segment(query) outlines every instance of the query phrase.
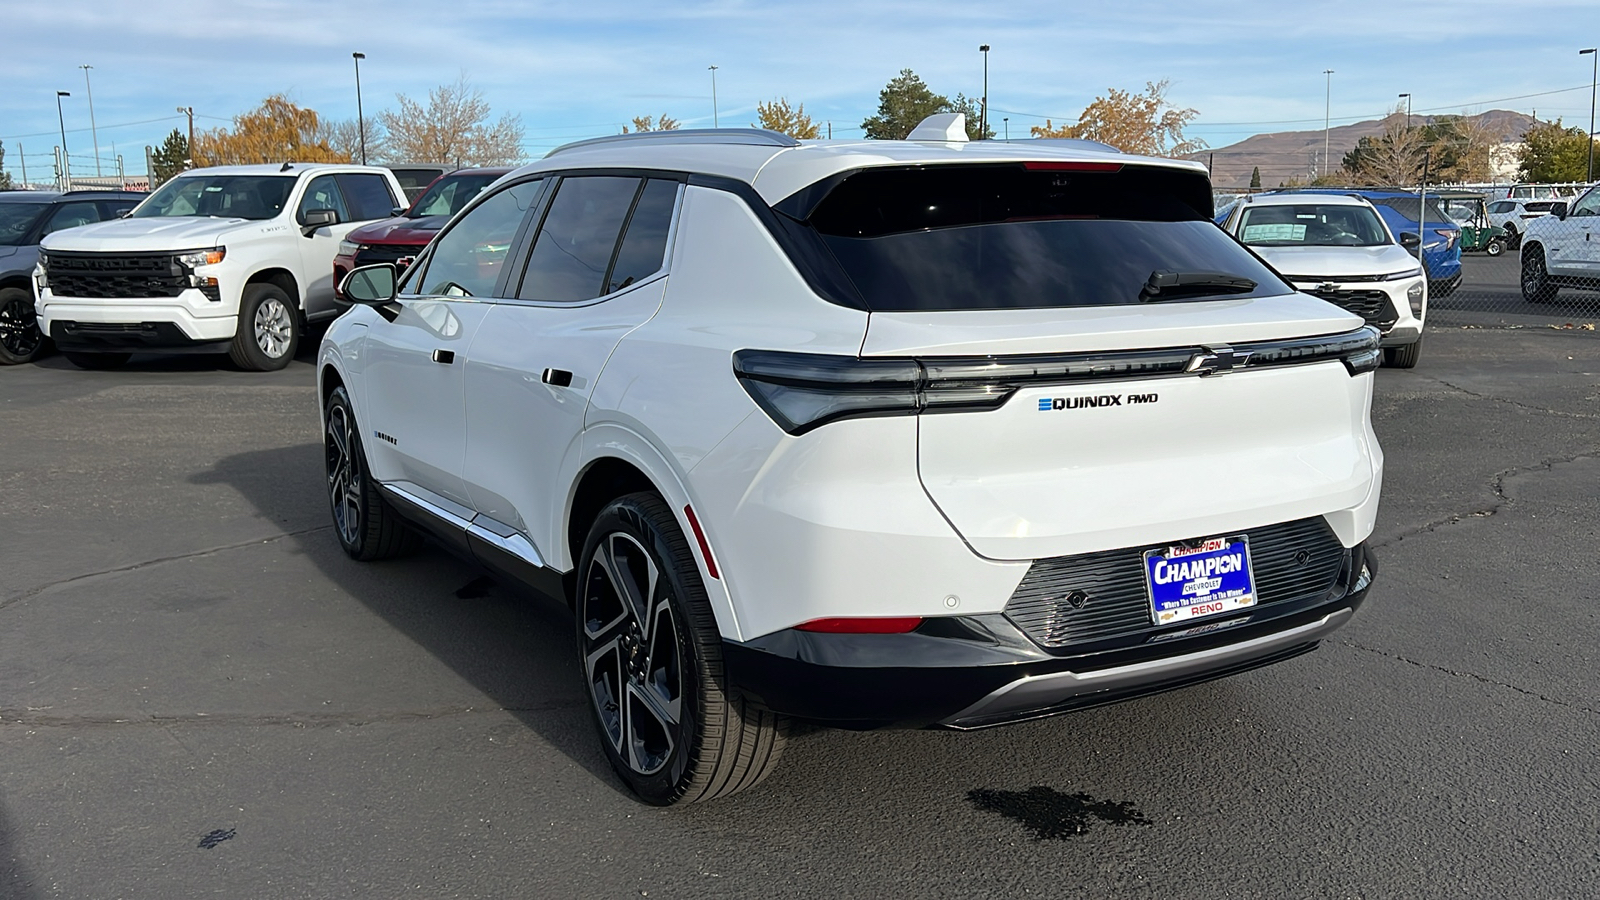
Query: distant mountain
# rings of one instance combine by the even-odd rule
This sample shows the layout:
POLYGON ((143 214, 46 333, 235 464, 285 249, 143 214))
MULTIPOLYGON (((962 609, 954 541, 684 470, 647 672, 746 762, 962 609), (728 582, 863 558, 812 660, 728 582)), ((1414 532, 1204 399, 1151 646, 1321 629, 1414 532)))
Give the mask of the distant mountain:
MULTIPOLYGON (((1191 154, 1189 158, 1203 162, 1212 161, 1212 181, 1218 188, 1247 188, 1253 168, 1260 167, 1262 187, 1272 188, 1293 177, 1306 178, 1315 166, 1318 171, 1337 168, 1347 152, 1355 148, 1361 137, 1382 135, 1385 119, 1376 119, 1331 128, 1327 133, 1328 151, 1332 166, 1318 166, 1323 153, 1324 133, 1323 129, 1259 134, 1228 146, 1191 154)), ((1484 121, 1509 141, 1519 140, 1535 120, 1532 116, 1512 111, 1495 109, 1467 118, 1484 121)), ((1420 126, 1438 117, 1416 115, 1412 123, 1420 126)))

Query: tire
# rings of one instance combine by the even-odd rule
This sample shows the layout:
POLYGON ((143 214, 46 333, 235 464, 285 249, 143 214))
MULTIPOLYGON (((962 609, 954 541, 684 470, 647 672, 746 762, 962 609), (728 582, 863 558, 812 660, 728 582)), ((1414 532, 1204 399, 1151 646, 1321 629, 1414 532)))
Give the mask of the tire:
POLYGON ((615 500, 603 509, 591 528, 579 560, 575 620, 580 670, 601 744, 619 778, 644 802, 662 806, 727 796, 758 784, 776 767, 790 727, 784 717, 753 707, 729 681, 723 665, 721 640, 692 551, 668 506, 654 493, 634 493, 615 500))
POLYGON ((0 289, 0 365, 15 365, 30 362, 43 351, 46 340, 38 328, 34 302, 31 294, 25 289, 10 287, 0 289))
POLYGON ((1497 236, 1490 239, 1485 248, 1486 254, 1491 257, 1499 256, 1505 250, 1505 240, 1503 236, 1497 236))
POLYGON ((1506 232, 1505 236, 1507 249, 1518 249, 1521 247, 1522 239, 1520 234, 1515 228, 1508 224, 1505 227, 1506 232))
POLYGON ((65 358, 75 366, 82 369, 91 370, 109 370, 119 368, 126 364, 131 357, 131 353, 89 353, 70 351, 64 351, 65 358))
POLYGON ((272 284, 258 283, 245 286, 241 301, 236 334, 228 350, 229 357, 240 368, 253 371, 269 371, 283 369, 297 354, 302 327, 299 312, 285 292, 272 284))
POLYGON ((370 477, 353 409, 346 390, 341 386, 335 388, 329 398, 324 415, 325 468, 334 531, 344 551, 353 559, 369 561, 401 556, 415 549, 420 539, 383 497, 377 485, 370 477))
POLYGON ((1520 283, 1523 297, 1526 302, 1534 304, 1550 303, 1558 295, 1559 287, 1550 281, 1542 248, 1538 245, 1533 245, 1525 250, 1522 255, 1520 283))
POLYGON ((1405 369, 1413 369, 1419 361, 1423 342, 1423 338, 1419 335, 1416 341, 1402 346, 1383 348, 1383 365, 1387 367, 1405 369))

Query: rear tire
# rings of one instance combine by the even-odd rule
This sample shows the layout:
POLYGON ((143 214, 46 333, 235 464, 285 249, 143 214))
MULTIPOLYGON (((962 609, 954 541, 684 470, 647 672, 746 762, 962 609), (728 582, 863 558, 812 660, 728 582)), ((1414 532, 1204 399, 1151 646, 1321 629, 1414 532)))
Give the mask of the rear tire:
POLYGON ((607 504, 592 526, 579 560, 575 620, 580 669, 602 747, 616 773, 643 802, 663 806, 727 796, 758 784, 774 769, 781 756, 788 730, 787 719, 754 706, 730 682, 724 668, 721 639, 694 556, 668 505, 654 493, 634 493, 607 504))
POLYGON ((33 299, 29 291, 19 288, 10 287, 0 289, 0 365, 14 365, 30 362, 43 351, 46 340, 38 327, 33 299))
POLYGON ((87 370, 109 370, 119 368, 126 364, 131 357, 131 353, 90 353, 70 351, 63 351, 64 357, 76 367, 87 370))
POLYGON ((403 555, 417 548, 419 538, 391 507, 369 474, 352 405, 344 388, 340 386, 334 389, 327 402, 324 417, 325 466, 334 530, 342 548, 353 560, 370 561, 403 555))
POLYGON ((236 334, 228 350, 229 357, 240 368, 253 371, 269 371, 283 369, 297 354, 301 330, 300 313, 285 292, 273 284, 259 283, 245 286, 241 300, 236 334))
POLYGON ((1485 248, 1486 254, 1491 257, 1495 257, 1501 254, 1505 248, 1505 241, 1503 236, 1497 236, 1490 239, 1485 248))
POLYGON ((1533 304, 1541 304, 1548 303, 1555 299, 1559 291, 1559 287, 1551 282, 1547 270, 1542 247, 1534 245, 1525 250, 1522 255, 1520 283, 1523 297, 1526 302, 1533 304))
POLYGON ((1409 344, 1383 349, 1383 363, 1385 367, 1405 369, 1413 369, 1419 361, 1423 342, 1423 338, 1419 335, 1415 341, 1409 344))

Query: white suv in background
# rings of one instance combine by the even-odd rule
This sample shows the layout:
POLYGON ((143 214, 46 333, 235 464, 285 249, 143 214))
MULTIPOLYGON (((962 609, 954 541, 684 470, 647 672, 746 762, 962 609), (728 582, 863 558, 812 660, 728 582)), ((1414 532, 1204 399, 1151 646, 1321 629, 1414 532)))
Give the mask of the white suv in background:
POLYGON ((361 224, 390 217, 405 196, 393 173, 384 168, 349 165, 284 163, 276 165, 214 167, 183 172, 147 198, 126 218, 54 233, 44 239, 34 279, 38 323, 73 363, 89 369, 121 366, 133 351, 227 353, 239 367, 255 370, 281 369, 294 357, 305 323, 337 316, 331 267, 344 235, 361 224))
POLYGON ((1366 542, 1377 510, 1383 457, 1368 421, 1379 335, 1356 316, 1296 291, 1214 225, 1208 174, 1195 162, 1134 157, 1069 142, 967 143, 959 120, 925 123, 906 141, 798 141, 764 130, 654 132, 573 144, 505 177, 452 220, 397 285, 388 264, 353 270, 342 290, 357 305, 329 329, 318 356, 328 481, 335 535, 352 558, 374 559, 406 550, 417 527, 492 569, 567 600, 574 606, 576 657, 601 743, 617 773, 645 801, 662 804, 722 796, 758 783, 778 759, 790 717, 850 728, 911 725, 970 729, 1044 716, 1195 683, 1298 656, 1349 620, 1374 577, 1366 542))
POLYGON ((1358 315, 1381 332, 1386 365, 1413 369, 1420 357, 1428 296, 1423 269, 1412 252, 1419 242, 1417 234, 1402 235, 1398 242, 1369 201, 1360 196, 1317 193, 1258 194, 1241 200, 1221 225, 1299 289, 1358 315))

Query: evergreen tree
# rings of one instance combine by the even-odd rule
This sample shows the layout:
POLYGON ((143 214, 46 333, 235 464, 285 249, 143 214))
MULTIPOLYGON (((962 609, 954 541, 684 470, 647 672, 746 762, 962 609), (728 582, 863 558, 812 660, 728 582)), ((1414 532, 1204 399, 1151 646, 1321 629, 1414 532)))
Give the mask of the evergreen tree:
POLYGON ((187 161, 190 157, 187 137, 179 130, 175 128, 152 153, 152 171, 150 175, 152 188, 166 181, 185 170, 187 161))
POLYGON ((1250 189, 1260 189, 1262 186, 1259 167, 1253 167, 1249 185, 1250 189))

